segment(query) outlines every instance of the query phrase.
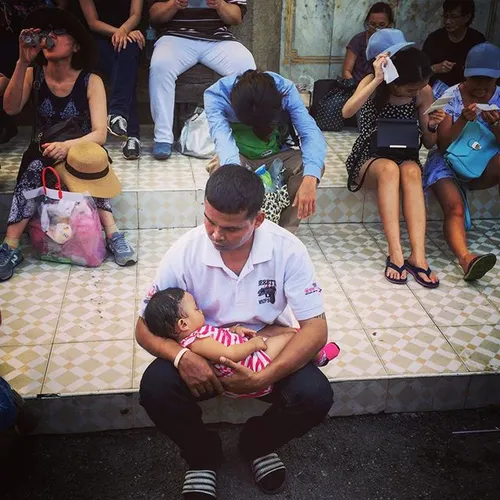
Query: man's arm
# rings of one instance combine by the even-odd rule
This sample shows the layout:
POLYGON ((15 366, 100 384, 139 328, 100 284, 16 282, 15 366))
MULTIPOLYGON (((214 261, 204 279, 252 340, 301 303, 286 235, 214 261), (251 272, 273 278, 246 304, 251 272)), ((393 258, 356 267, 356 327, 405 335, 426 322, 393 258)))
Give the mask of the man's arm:
POLYGON ((224 356, 218 361, 234 370, 234 374, 220 379, 226 391, 241 394, 247 394, 260 391, 300 369, 308 363, 327 342, 327 324, 324 312, 319 315, 299 322, 301 326, 300 332, 295 334, 279 355, 263 370, 256 373, 240 364, 236 363, 224 356))
POLYGON ((159 1, 152 4, 149 10, 150 17, 152 24, 164 24, 171 20, 180 9, 180 5, 187 5, 187 1, 171 0, 165 1, 159 1))
POLYGON ((220 80, 205 91, 204 96, 204 104, 210 131, 221 166, 231 164, 240 165, 240 157, 238 148, 232 134, 232 130, 226 115, 226 111, 231 107, 230 105, 228 92, 223 86, 223 82, 220 80))
POLYGON ((207 4, 209 8, 214 8, 222 20, 226 25, 233 26, 241 24, 243 19, 242 12, 241 8, 236 4, 231 4, 223 0, 207 0, 207 4))
POLYGON ((325 314, 323 313, 315 317, 303 321, 299 321, 300 329, 292 338, 283 350, 265 369, 258 373, 259 384, 259 388, 264 388, 284 378, 290 374, 295 372, 307 364, 320 350, 327 343, 328 333, 328 328, 325 314))
POLYGON ((322 133, 314 120, 308 112, 302 100, 298 91, 292 82, 287 82, 284 99, 284 110, 288 112, 293 125, 296 129, 300 139, 300 143, 303 159, 304 171, 303 175, 315 177, 319 181, 321 178, 322 170, 325 163, 327 147, 326 142, 322 133))

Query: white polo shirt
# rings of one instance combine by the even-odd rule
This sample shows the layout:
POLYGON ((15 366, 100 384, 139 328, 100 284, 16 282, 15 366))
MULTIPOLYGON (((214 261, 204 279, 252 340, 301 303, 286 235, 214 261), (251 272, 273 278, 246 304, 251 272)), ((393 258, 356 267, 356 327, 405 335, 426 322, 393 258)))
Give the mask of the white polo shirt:
POLYGON ((158 291, 171 287, 176 287, 189 291, 194 297, 200 309, 204 312, 207 324, 218 326, 230 325, 239 323, 256 330, 273 323, 279 318, 280 323, 290 326, 294 324, 293 317, 300 321, 315 317, 324 312, 322 291, 316 280, 313 264, 303 243, 288 231, 267 220, 256 230, 250 255, 239 276, 224 264, 220 252, 215 249, 207 235, 203 225, 188 232, 169 249, 161 261, 156 277, 142 304, 141 317, 151 296, 158 291))

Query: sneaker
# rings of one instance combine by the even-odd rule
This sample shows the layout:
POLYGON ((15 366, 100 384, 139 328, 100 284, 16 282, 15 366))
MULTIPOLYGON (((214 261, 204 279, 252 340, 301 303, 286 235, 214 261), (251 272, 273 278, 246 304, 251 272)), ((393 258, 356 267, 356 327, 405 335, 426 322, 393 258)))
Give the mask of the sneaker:
POLYGON ((129 266, 134 265, 137 261, 134 249, 130 246, 125 237, 125 233, 115 232, 111 236, 106 238, 108 250, 114 255, 115 261, 119 266, 129 266))
POLYGON ((23 261, 24 258, 20 249, 19 248, 15 249, 10 248, 7 243, 3 243, 0 247, 0 281, 5 281, 9 279, 13 276, 14 268, 23 261))
POLYGON ((127 137, 127 129, 128 125, 127 121, 123 116, 117 115, 108 115, 108 122, 107 127, 110 133, 118 137, 127 137))
POLYGON ((153 151, 153 155, 155 159, 160 160, 165 160, 169 158, 171 156, 172 152, 172 144, 168 143, 160 142, 154 142, 153 151))
POLYGON ((126 141, 122 144, 122 152, 124 157, 128 160, 135 160, 139 158, 141 153, 141 144, 139 139, 135 137, 128 137, 126 141))

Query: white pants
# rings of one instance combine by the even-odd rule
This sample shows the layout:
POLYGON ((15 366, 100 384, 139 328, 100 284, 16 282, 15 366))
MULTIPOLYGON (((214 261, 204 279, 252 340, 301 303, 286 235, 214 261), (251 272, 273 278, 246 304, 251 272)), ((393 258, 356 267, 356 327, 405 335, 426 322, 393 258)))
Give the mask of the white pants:
POLYGON ((217 42, 201 40, 194 40, 172 36, 162 36, 155 44, 150 66, 149 89, 152 115, 154 122, 154 142, 160 142, 173 143, 173 127, 175 88, 175 82, 180 75, 199 62, 223 76, 241 74, 247 70, 256 68, 255 62, 251 53, 244 45, 235 41, 221 41, 217 42))

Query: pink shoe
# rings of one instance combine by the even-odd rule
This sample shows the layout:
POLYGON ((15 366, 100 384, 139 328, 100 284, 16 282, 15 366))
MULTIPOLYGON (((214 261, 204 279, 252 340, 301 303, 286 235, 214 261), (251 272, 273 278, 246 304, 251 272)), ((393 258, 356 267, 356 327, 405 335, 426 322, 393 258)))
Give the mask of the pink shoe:
POLYGON ((334 359, 339 355, 340 351, 340 347, 334 342, 329 342, 320 350, 317 356, 316 361, 316 365, 320 367, 326 366, 330 361, 334 359))

